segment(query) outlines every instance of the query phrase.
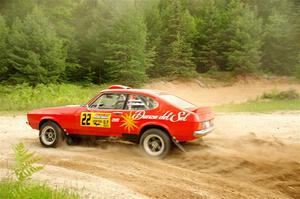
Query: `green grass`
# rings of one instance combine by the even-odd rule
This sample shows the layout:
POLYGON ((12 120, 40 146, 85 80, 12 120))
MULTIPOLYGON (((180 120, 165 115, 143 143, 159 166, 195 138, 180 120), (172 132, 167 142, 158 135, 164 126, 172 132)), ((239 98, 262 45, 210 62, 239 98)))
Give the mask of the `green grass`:
POLYGON ((79 195, 75 192, 73 190, 67 189, 52 188, 48 185, 34 182, 29 182, 25 184, 21 184, 17 181, 10 179, 2 179, 0 182, 0 198, 11 199, 24 199, 22 198, 39 199, 41 198, 46 199, 74 199, 79 198, 79 195), (20 191, 15 191, 18 190, 20 191))
MULTIPOLYGON (((24 84, 15 86, 0 85, 0 110, 1 114, 8 112, 8 113, 23 112, 39 108, 60 106, 72 104, 85 104, 100 91, 108 87, 106 84, 100 85, 88 85, 86 86, 70 84, 61 84, 39 85, 34 88, 24 84)), ((214 107, 215 111, 220 112, 269 112, 281 110, 300 110, 300 103, 299 94, 292 90, 284 91, 279 92, 279 91, 274 90, 268 93, 265 93, 256 100, 250 101, 244 103, 236 104, 233 103, 229 104, 219 105, 214 107)))
POLYGON ((249 101, 244 103, 236 104, 230 103, 232 104, 227 104, 215 106, 214 109, 217 112, 264 112, 285 111, 289 111, 300 110, 300 99, 295 99, 297 100, 273 100, 267 101, 259 100, 249 101))
POLYGON ((39 157, 35 153, 30 151, 26 149, 23 143, 18 143, 20 144, 15 145, 13 149, 15 154, 14 162, 10 168, 13 172, 14 176, 13 178, 12 176, 0 179, 0 198, 11 199, 41 199, 39 198, 48 199, 76 199, 80 197, 74 190, 70 189, 52 187, 44 183, 39 182, 35 182, 31 180, 33 174, 43 169, 45 166, 35 165, 39 161, 39 157))
POLYGON ((270 92, 266 92, 264 93, 255 100, 249 101, 244 103, 234 104, 233 103, 229 104, 219 105, 214 107, 215 111, 220 112, 264 112, 285 111, 289 111, 300 110, 300 96, 298 92, 292 89, 284 91, 273 90, 270 92))
POLYGON ((16 86, 0 85, 0 112, 11 112, 26 111, 39 108, 46 107, 50 107, 67 105, 74 104, 83 104, 87 103, 90 99, 102 90, 108 87, 107 85, 91 85, 85 86, 70 84, 57 84, 43 85, 39 85, 34 88, 29 86, 26 84, 22 84, 16 86))

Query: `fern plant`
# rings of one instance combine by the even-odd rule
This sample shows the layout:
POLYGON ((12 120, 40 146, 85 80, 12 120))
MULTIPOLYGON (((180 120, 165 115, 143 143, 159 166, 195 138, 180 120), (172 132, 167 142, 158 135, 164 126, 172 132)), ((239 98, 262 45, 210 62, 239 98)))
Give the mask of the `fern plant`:
POLYGON ((31 179, 31 176, 35 173, 43 169, 43 166, 36 166, 34 165, 39 159, 36 157, 34 152, 29 152, 25 147, 23 143, 19 143, 21 144, 16 145, 14 149, 15 155, 15 163, 13 167, 13 169, 14 173, 18 180, 18 182, 22 183, 27 180, 31 179))

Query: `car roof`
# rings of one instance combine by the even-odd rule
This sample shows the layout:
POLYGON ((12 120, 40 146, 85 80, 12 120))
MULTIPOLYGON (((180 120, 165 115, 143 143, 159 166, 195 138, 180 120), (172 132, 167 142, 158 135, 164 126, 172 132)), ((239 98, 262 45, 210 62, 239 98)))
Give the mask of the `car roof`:
POLYGON ((147 94, 153 96, 158 96, 164 93, 166 92, 164 92, 159 90, 143 89, 132 89, 128 88, 130 89, 106 89, 100 92, 106 92, 104 93, 111 92, 124 93, 141 94, 147 94))

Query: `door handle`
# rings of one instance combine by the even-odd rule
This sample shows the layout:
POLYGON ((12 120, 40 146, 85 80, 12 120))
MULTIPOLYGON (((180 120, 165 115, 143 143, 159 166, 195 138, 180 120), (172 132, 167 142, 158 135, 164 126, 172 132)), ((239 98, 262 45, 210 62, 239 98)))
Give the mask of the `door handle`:
POLYGON ((118 115, 122 115, 122 112, 113 112, 113 114, 118 115))

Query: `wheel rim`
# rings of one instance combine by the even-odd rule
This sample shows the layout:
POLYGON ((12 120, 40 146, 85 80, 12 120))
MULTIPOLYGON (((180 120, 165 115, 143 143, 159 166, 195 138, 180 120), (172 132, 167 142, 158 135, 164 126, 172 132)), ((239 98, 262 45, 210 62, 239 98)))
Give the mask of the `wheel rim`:
POLYGON ((53 127, 49 126, 47 126, 44 128, 43 129, 41 133, 41 138, 42 142, 46 145, 50 145, 54 143, 56 140, 56 133, 53 127))
POLYGON ((152 135, 149 135, 144 139, 143 146, 145 150, 149 155, 154 156, 158 156, 162 154, 164 150, 165 146, 163 139, 159 136, 154 134, 150 134, 152 135))

